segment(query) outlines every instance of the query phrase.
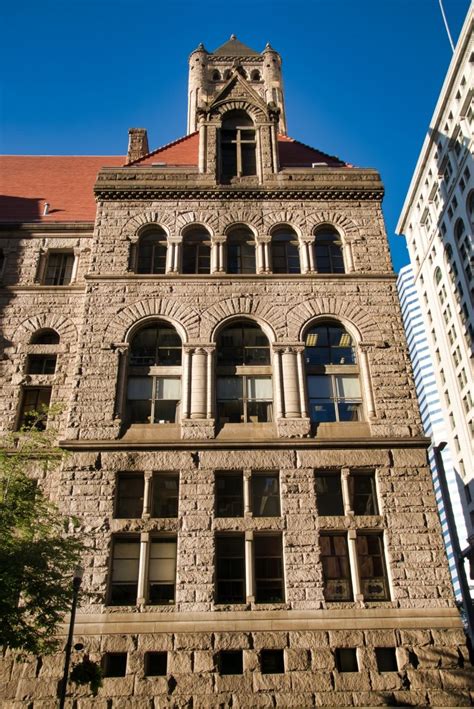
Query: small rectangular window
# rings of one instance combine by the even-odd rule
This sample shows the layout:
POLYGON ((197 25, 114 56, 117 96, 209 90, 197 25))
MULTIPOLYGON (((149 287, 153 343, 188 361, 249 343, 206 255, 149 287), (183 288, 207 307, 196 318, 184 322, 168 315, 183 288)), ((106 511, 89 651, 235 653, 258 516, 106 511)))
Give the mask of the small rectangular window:
POLYGON ((117 476, 115 518, 128 518, 132 519, 141 518, 143 511, 144 479, 143 473, 128 474, 120 472, 117 476))
POLYGON ((135 605, 137 601, 137 592, 139 565, 140 543, 138 535, 131 537, 118 537, 113 540, 111 581, 109 601, 111 605, 135 605))
POLYGON ((339 672, 357 672, 359 668, 358 667, 357 653, 356 648, 337 648, 335 652, 336 667, 339 672))
POLYGON ((245 580, 245 541, 243 533, 235 534, 221 534, 216 536, 216 603, 244 603, 246 599, 245 580))
POLYGON ((215 480, 216 517, 243 517, 243 476, 242 472, 232 473, 233 474, 223 473, 216 473, 215 480))
POLYGON ((361 590, 366 601, 389 600, 390 597, 385 563, 382 533, 368 533, 366 534, 358 534, 356 540, 356 545, 359 571, 361 590))
POLYGON ((155 538, 150 542, 148 577, 148 603, 158 605, 171 604, 175 601, 176 567, 177 545, 175 538, 155 538))
POLYGON ((104 677, 123 677, 126 675, 127 653, 122 652, 118 653, 106 653, 102 659, 102 671, 104 677))
POLYGON ((260 654, 260 662, 262 674, 279 674, 284 673, 284 653, 283 649, 275 649, 273 650, 262 650, 260 654))
POLYGON ((283 554, 282 549, 282 539, 281 534, 254 534, 254 562, 255 596, 256 603, 277 603, 284 602, 283 554))
POLYGON ((324 596, 326 601, 348 601, 352 600, 352 588, 347 540, 346 533, 322 533, 320 536, 321 559, 323 568, 324 586, 324 596))
POLYGON ((344 514, 344 509, 342 493, 341 478, 340 473, 320 473, 318 472, 315 479, 317 500, 317 505, 318 513, 323 516, 334 515, 338 516, 344 514))
POLYGON ((222 675, 243 675, 243 654, 242 650, 233 650, 231 651, 220 651, 218 657, 218 663, 219 673, 222 675))
POLYGON ((165 676, 167 673, 167 651, 162 651, 158 652, 145 652, 145 676, 165 676))
POLYGON ((45 430, 47 421, 47 408, 49 407, 52 391, 51 387, 25 387, 23 390, 20 410, 18 427, 33 428, 37 430, 45 430))
POLYGON ((178 516, 179 488, 179 473, 154 473, 152 485, 152 517, 175 518, 178 516))
POLYGON ((280 509, 279 473, 254 473, 251 478, 252 511, 254 516, 278 516, 281 514, 280 509))
POLYGON ((63 285, 67 285, 71 282, 74 260, 74 254, 70 252, 50 252, 48 254, 45 272, 43 282, 44 285, 50 285, 54 286, 63 285))
POLYGON ((377 665, 378 672, 397 672, 398 668, 396 654, 396 649, 393 647, 375 647, 375 653, 377 665))
POLYGON ((375 477, 374 473, 363 473, 355 472, 350 475, 348 480, 349 486, 349 493, 351 510, 357 515, 378 515, 378 510, 375 477))
POLYGON ((55 373, 57 359, 57 355, 45 355, 40 354, 38 355, 28 355, 27 361, 26 372, 29 374, 43 374, 47 375, 55 373))

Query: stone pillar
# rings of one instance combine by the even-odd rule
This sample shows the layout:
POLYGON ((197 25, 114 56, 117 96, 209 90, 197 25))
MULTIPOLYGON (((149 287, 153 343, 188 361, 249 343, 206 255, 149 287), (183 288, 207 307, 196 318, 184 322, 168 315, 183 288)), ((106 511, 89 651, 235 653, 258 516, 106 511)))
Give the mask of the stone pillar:
POLYGON ((248 530, 245 534, 245 564, 246 586, 246 592, 247 602, 254 602, 255 600, 254 578, 253 569, 253 532, 248 530))
POLYGON ((354 272, 353 254, 352 245, 352 241, 344 241, 344 248, 343 253, 345 261, 346 268, 348 273, 354 272))
POLYGON ((271 238, 269 239, 265 239, 265 241, 263 241, 264 263, 265 272, 269 274, 272 270, 272 266, 270 256, 270 246, 271 238))
POLYGON ((314 240, 310 241, 312 242, 307 242, 308 257, 309 267, 309 271, 313 273, 316 272, 315 258, 314 249, 314 240))
POLYGON ((264 245, 261 241, 257 241, 255 245, 256 251, 256 270, 257 274, 261 274, 265 272, 265 262, 264 249, 264 245))
POLYGON ((351 512, 351 506, 348 480, 351 469, 343 467, 341 471, 341 480, 342 494, 344 510, 345 516, 351 512))
POLYGON ((149 518, 151 513, 151 508, 152 502, 151 498, 152 482, 152 471, 144 471, 144 493, 143 497, 144 501, 143 512, 143 517, 149 518))
POLYGON ((214 272, 225 272, 225 268, 224 247, 226 240, 226 236, 216 236, 213 241, 213 243, 215 250, 215 262, 214 266, 215 270, 214 272))
POLYGON ((173 248, 173 272, 178 273, 180 270, 180 266, 182 242, 181 241, 177 241, 173 243, 174 250, 173 248))
POLYGON ((300 240, 300 255, 301 269, 301 273, 304 274, 308 273, 310 269, 309 262, 309 250, 310 244, 304 240, 300 240))
POLYGON ((181 390, 182 392, 181 396, 182 408, 182 419, 186 419, 189 418, 189 414, 190 406, 189 408, 190 396, 190 371, 192 350, 185 346, 183 346, 182 376, 181 390))
POLYGON ((354 597, 354 601, 363 601, 363 596, 361 592, 358 564, 356 549, 356 530, 348 530, 348 550, 352 584, 354 597))
POLYGON ((174 255, 174 243, 168 240, 167 244, 166 263, 165 269, 165 273, 170 273, 173 271, 174 255))
POLYGON ((367 351, 368 345, 363 343, 359 343, 358 349, 360 374, 362 394, 362 398, 365 403, 368 417, 371 418, 375 416, 375 405, 372 385, 370 376, 367 351))
POLYGON ((124 404, 126 396, 127 375, 128 369, 128 353, 129 343, 117 343, 112 346, 116 353, 117 357, 117 380, 115 401, 114 414, 114 419, 122 419, 123 415, 124 404))
POLYGON ((204 116, 199 118, 199 142, 198 163, 199 173, 206 173, 206 159, 207 127, 204 121, 204 116))
POLYGON ((251 474, 250 469, 243 472, 243 491, 244 511, 244 515, 250 515, 251 511, 250 486, 251 474))
POLYGON ((281 353, 280 349, 274 348, 273 351, 273 375, 275 399, 275 417, 277 420, 283 418, 283 393, 281 371, 281 353))
POLYGON ((213 274, 219 271, 218 263, 219 259, 219 243, 212 239, 211 244, 210 270, 211 274, 213 274))
POLYGON ((213 365, 214 359, 214 348, 206 348, 207 364, 207 389, 206 393, 207 403, 207 412, 206 416, 208 420, 213 418, 214 398, 214 369, 213 365))
POLYGON ((146 601, 146 586, 147 576, 148 560, 149 538, 150 536, 148 532, 142 532, 140 536, 140 548, 139 565, 137 597, 137 601, 138 605, 143 605, 146 601))
POLYGON ((194 350, 192 357, 191 378, 191 406, 190 419, 201 419, 206 418, 207 414, 206 396, 207 390, 207 372, 206 363, 207 357, 206 352, 203 348, 199 347, 194 350))
POLYGON ((304 345, 296 350, 297 364, 297 370, 301 415, 304 419, 308 417, 308 410, 306 398, 305 378, 304 355, 304 345))
POLYGON ((288 347, 284 351, 282 356, 283 372, 284 396, 284 412, 285 418, 299 418, 301 414, 297 373, 296 352, 292 349, 288 347))
POLYGON ((76 279, 77 279, 77 274, 79 263, 79 259, 81 251, 81 249, 75 247, 74 252, 74 258, 72 270, 71 275, 71 279, 70 284, 75 283, 76 279))

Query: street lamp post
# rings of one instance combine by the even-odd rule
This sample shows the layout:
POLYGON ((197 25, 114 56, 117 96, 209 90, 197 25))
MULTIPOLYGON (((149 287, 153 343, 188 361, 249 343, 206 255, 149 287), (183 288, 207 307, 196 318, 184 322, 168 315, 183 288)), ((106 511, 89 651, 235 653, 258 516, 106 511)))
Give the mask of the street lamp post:
POLYGON ((74 573, 73 582, 73 594, 67 642, 65 648, 65 660, 60 694, 59 709, 64 709, 65 703, 69 669, 75 620, 78 596, 84 570, 81 566, 77 566, 74 573))

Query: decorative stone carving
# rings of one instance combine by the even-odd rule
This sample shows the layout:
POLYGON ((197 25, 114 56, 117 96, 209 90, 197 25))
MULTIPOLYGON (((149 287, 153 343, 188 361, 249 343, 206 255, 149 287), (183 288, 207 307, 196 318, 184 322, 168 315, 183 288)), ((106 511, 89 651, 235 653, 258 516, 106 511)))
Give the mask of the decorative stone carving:
POLYGON ((215 436, 215 421, 212 419, 185 419, 181 421, 181 438, 184 440, 202 440, 213 439, 215 436))
POLYGON ((277 426, 278 436, 281 438, 301 438, 308 437, 311 432, 311 424, 309 418, 281 418, 277 420, 277 426))

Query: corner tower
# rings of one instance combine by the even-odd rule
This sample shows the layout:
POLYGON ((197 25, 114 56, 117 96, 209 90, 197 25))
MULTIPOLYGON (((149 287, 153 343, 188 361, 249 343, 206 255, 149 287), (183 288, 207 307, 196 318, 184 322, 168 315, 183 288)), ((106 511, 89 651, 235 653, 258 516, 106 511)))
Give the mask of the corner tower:
POLYGON ((208 52, 202 43, 189 56, 188 104, 188 134, 198 131, 199 111, 205 109, 222 92, 236 70, 245 79, 266 104, 278 110, 278 130, 283 136, 287 134, 282 75, 281 67, 282 63, 280 55, 267 43, 263 51, 259 53, 240 42, 233 34, 229 40, 213 52, 208 52))

